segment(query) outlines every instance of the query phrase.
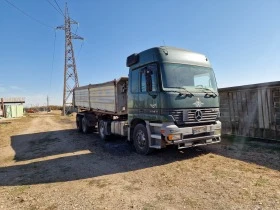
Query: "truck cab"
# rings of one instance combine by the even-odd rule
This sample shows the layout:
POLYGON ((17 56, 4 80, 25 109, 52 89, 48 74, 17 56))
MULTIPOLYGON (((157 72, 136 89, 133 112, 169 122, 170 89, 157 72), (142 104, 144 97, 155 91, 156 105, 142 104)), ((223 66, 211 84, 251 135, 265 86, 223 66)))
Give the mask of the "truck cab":
POLYGON ((133 54, 127 58, 127 67, 129 67, 129 82, 127 94, 128 128, 128 140, 133 142, 137 152, 144 154, 148 154, 154 149, 160 149, 170 145, 177 145, 179 149, 184 148, 202 145, 217 143, 221 141, 221 123, 219 120, 220 113, 219 108, 219 96, 214 72, 207 57, 201 54, 177 48, 164 46, 152 48, 139 53, 133 54))

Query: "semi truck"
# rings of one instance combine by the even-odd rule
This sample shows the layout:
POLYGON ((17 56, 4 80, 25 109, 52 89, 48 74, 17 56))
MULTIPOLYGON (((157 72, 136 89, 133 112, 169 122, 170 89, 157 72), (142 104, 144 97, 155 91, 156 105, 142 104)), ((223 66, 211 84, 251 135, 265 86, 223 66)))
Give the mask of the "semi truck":
POLYGON ((219 97, 214 72, 208 59, 205 55, 186 50, 173 47, 162 46, 148 49, 139 53, 135 53, 127 57, 126 64, 129 69, 128 77, 122 77, 108 82, 97 84, 91 84, 75 88, 73 92, 73 102, 75 107, 79 110, 76 116, 76 123, 78 131, 85 133, 93 132, 97 127, 99 135, 102 140, 106 140, 112 135, 117 135, 122 136, 134 145, 136 152, 146 155, 157 149, 162 149, 169 145, 174 145, 180 149, 217 143, 221 142, 221 128, 219 104, 219 97))

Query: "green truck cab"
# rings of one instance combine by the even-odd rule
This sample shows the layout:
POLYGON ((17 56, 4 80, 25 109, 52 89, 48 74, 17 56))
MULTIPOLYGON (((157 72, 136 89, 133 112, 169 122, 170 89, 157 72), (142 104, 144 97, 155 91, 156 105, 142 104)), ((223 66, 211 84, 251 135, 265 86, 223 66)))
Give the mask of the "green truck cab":
POLYGON ((165 147, 170 144, 177 145, 179 149, 184 148, 202 145, 217 143, 221 141, 221 123, 219 119, 220 114, 219 109, 219 97, 214 73, 209 61, 204 55, 181 49, 170 47, 155 47, 137 54, 133 54, 127 58, 127 66, 129 67, 128 106, 127 105, 129 130, 128 139, 133 140, 135 148, 140 154, 147 154, 151 152, 153 148, 160 149, 165 147))
POLYGON ((132 142, 137 152, 141 154, 148 154, 155 149, 160 149, 170 145, 175 145, 180 149, 184 148, 217 143, 221 141, 221 123, 219 119, 220 114, 219 109, 219 97, 215 77, 209 61, 204 55, 181 49, 170 47, 155 47, 136 54, 133 54, 127 58, 127 67, 129 67, 129 77, 122 77, 116 80, 98 84, 91 84, 74 89, 73 99, 74 105, 79 111, 76 116, 76 123, 78 131, 85 133, 91 132, 97 127, 101 139, 105 140, 111 135, 118 135, 126 137, 128 141, 132 142))

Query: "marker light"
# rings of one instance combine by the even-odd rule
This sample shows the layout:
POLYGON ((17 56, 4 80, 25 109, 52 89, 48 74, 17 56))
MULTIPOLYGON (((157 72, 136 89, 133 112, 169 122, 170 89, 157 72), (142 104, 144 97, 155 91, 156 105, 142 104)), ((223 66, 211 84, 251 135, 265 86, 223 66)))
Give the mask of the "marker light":
POLYGON ((172 141, 173 140, 180 140, 181 138, 181 134, 169 134, 168 136, 168 140, 172 141))

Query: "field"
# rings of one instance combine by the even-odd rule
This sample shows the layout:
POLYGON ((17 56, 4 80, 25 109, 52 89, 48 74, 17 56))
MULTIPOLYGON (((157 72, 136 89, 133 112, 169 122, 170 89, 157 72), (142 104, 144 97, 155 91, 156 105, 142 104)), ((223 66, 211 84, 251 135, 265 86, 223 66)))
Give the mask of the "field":
POLYGON ((228 209, 280 209, 280 143, 248 139, 237 137, 223 137, 221 144, 182 150, 170 147, 148 156, 139 156, 125 140, 117 137, 107 142, 102 142, 96 133, 86 135, 79 133, 75 130, 75 116, 63 117, 56 113, 29 114, 22 119, 6 120, 0 120, 0 209, 44 209, 48 210, 61 209, 228 209))

